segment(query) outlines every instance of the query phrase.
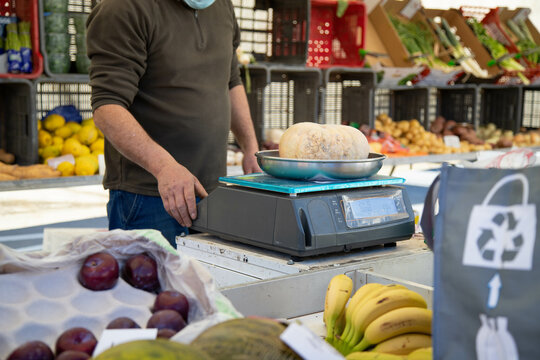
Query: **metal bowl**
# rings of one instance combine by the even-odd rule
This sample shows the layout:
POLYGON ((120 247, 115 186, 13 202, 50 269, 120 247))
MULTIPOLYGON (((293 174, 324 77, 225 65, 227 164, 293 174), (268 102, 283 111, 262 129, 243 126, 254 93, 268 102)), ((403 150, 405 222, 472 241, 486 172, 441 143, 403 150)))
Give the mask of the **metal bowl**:
POLYGON ((278 150, 266 150, 255 153, 259 165, 263 171, 275 177, 298 180, 347 180, 364 178, 374 175, 381 169, 384 160, 387 156, 376 153, 370 153, 367 159, 355 160, 318 160, 302 159, 280 158, 278 150))

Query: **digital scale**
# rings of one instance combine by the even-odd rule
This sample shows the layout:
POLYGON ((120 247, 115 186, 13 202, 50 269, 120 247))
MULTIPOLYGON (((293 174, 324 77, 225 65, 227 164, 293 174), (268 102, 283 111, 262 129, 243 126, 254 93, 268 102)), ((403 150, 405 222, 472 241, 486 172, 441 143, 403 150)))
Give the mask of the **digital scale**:
POLYGON ((365 179, 324 181, 319 182, 294 180, 274 177, 265 173, 258 173, 246 175, 219 178, 221 184, 205 198, 198 203, 198 216, 192 225, 193 229, 214 235, 222 239, 235 241, 284 253, 299 257, 303 257, 338 252, 384 244, 393 244, 397 241, 410 239, 415 230, 414 213, 405 189, 396 185, 404 183, 405 179, 380 175, 374 175, 365 179))

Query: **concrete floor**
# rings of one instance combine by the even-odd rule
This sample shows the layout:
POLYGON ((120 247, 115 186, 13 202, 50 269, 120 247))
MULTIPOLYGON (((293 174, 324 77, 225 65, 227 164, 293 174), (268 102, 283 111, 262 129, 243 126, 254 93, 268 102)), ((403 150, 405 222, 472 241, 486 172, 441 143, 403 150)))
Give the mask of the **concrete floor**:
MULTIPOLYGON (((99 228, 106 229, 108 225, 106 214, 106 204, 108 200, 108 192, 100 185, 90 185, 73 187, 8 191, 0 192, 0 243, 22 250, 35 250, 41 247, 44 228, 99 228)), ((408 165, 397 166, 392 175, 406 178, 407 190, 414 208, 420 215, 426 190, 438 173, 436 169, 440 166, 436 164, 415 164, 413 168, 408 165)), ((229 175, 238 175, 242 171, 237 167, 229 168, 229 175)), ((389 175, 391 167, 383 167, 378 174, 389 175)))

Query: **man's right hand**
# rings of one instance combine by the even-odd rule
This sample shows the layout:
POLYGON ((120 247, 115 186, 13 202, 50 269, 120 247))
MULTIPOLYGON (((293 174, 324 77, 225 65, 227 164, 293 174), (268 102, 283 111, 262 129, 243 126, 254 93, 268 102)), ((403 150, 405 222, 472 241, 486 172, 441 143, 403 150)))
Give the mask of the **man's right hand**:
POLYGON ((192 225, 192 220, 197 218, 196 196, 203 198, 209 195, 195 176, 185 167, 175 162, 175 164, 163 167, 156 176, 158 183, 158 189, 166 211, 179 222, 182 226, 189 227, 192 225))

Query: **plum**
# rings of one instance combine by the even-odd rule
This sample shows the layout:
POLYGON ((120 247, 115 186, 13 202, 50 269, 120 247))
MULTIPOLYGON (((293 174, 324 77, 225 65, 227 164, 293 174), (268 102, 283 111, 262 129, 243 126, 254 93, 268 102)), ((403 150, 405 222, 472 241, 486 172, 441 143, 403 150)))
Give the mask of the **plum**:
POLYGON ((106 329, 121 329, 136 328, 140 328, 140 326, 133 320, 127 317, 120 317, 113 319, 106 327, 106 329))
POLYGON ((124 265, 122 275, 123 279, 132 286, 139 289, 154 293, 158 293, 160 288, 156 261, 153 258, 146 254, 136 254, 127 259, 124 265))
POLYGON ((106 252, 98 252, 87 257, 84 261, 79 272, 79 281, 81 285, 88 289, 98 291, 112 289, 115 285, 119 277, 119 266, 117 260, 110 254, 106 252))
POLYGON ((157 334, 157 338, 169 339, 177 333, 177 331, 171 329, 165 328, 161 329, 159 329, 157 334))
POLYGON ((7 358, 7 360, 54 360, 54 355, 52 351, 48 345, 41 341, 29 341, 24 343, 15 349, 7 358))
POLYGON ((90 359, 90 355, 85 352, 72 350, 68 350, 63 352, 54 359, 57 360, 83 360, 90 359))
POLYGON ((166 309, 174 310, 181 314, 185 321, 187 322, 188 318, 189 307, 189 303, 187 297, 183 294, 177 291, 171 290, 167 290, 159 293, 156 297, 153 308, 153 312, 166 309))
POLYGON ((85 328, 81 327, 75 327, 67 330, 62 333, 58 338, 56 342, 56 355, 59 355, 65 351, 70 350, 74 350, 84 352, 88 354, 88 355, 92 355, 94 349, 97 343, 97 340, 91 331, 85 328))
POLYGON ((186 325, 186 323, 182 316, 177 312, 173 310, 160 310, 154 313, 149 319, 147 323, 146 328, 157 328, 158 330, 163 329, 169 329, 173 330, 177 332, 183 329, 186 325))

